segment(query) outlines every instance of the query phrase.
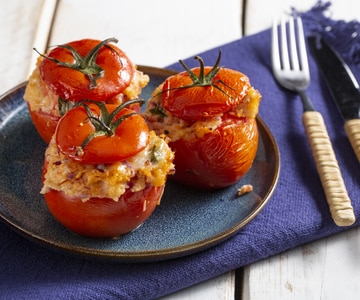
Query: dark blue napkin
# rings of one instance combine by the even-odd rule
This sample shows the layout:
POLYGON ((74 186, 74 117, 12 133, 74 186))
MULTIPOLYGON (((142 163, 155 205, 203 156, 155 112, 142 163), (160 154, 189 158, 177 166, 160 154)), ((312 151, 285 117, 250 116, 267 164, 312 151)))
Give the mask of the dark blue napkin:
MULTIPOLYGON (((178 259, 151 263, 131 264, 91 261, 51 251, 29 241, 13 232, 5 224, 0 224, 0 299, 154 299, 237 268, 295 247, 348 229, 337 227, 332 220, 301 122, 302 106, 298 96, 279 87, 274 80, 271 72, 270 53, 270 30, 258 34, 221 46, 223 55, 222 62, 223 66, 239 70, 248 75, 253 85, 262 93, 263 97, 260 108, 260 115, 267 124, 275 137, 281 153, 281 173, 276 191, 267 205, 256 218, 237 234, 225 242, 205 251, 178 259)), ((343 130, 343 121, 333 104, 311 56, 310 63, 312 80, 308 92, 317 110, 323 114, 343 175, 357 218, 356 226, 360 225, 360 171, 359 164, 343 130)), ((313 9, 305 13, 301 13, 307 33, 320 32, 344 55, 356 76, 360 77, 359 26, 357 22, 337 22, 323 16, 323 12, 330 4, 319 2, 313 9)), ((206 64, 214 64, 218 53, 218 47, 201 54, 206 64)), ((190 66, 197 65, 192 57, 184 61, 190 66)), ((181 70, 180 64, 173 64, 171 68, 181 70)))

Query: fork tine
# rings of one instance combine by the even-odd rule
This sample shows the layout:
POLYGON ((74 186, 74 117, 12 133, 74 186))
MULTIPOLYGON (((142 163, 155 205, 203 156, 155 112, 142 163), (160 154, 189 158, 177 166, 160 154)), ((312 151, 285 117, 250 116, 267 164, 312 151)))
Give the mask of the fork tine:
POLYGON ((305 37, 303 29, 303 26, 301 18, 297 17, 296 20, 297 20, 298 34, 298 45, 300 61, 300 67, 303 72, 306 72, 307 77, 310 77, 309 67, 308 62, 306 46, 305 41, 305 37))
MULTIPOLYGON (((298 39, 298 43, 300 41, 301 37, 301 35, 299 31, 297 36, 296 32, 295 34, 295 18, 291 17, 289 20, 289 27, 290 47, 290 54, 292 69, 296 71, 300 69, 299 61, 298 56, 298 52, 296 39, 298 39)), ((296 19, 299 20, 297 17, 296 19)))
POLYGON ((272 65, 273 71, 276 75, 276 70, 282 69, 281 68, 280 56, 278 48, 279 43, 278 38, 278 25, 276 20, 274 18, 273 22, 272 31, 272 39, 271 43, 272 47, 271 49, 272 61, 272 65))
POLYGON ((286 23, 283 17, 281 20, 280 30, 281 36, 280 35, 281 54, 282 67, 284 70, 288 70, 290 69, 289 54, 287 36, 286 23))

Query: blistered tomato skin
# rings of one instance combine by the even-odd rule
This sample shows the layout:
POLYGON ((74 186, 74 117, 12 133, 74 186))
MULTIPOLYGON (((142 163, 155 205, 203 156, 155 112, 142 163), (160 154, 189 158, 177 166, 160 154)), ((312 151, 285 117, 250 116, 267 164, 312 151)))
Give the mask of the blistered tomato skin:
MULTIPOLYGON (((55 133, 57 146, 61 152, 75 161, 80 163, 95 164, 101 164, 112 163, 124 160, 135 155, 145 148, 149 140, 149 128, 142 116, 127 108, 123 108, 116 116, 115 121, 123 116, 133 114, 122 121, 112 136, 98 136, 93 138, 79 153, 79 149, 88 136, 95 132, 95 126, 90 122, 88 114, 83 105, 69 110, 59 121, 55 133)), ((97 118, 100 114, 100 108, 94 104, 89 104, 89 109, 97 118)), ((116 109, 117 105, 106 104, 109 114, 116 109)))
MULTIPOLYGON (((87 75, 77 70, 59 65, 53 61, 44 58, 39 66, 41 78, 53 92, 61 98, 68 100, 76 101, 85 99, 99 101, 113 97, 123 91, 130 83, 135 71, 134 66, 124 52, 114 45, 108 44, 101 47, 96 57, 95 62, 103 71, 101 75, 96 80, 96 86, 93 86, 87 75)), ((97 40, 85 39, 65 44, 76 50, 80 55, 84 57, 95 47, 101 42, 97 40)), ((75 63, 74 56, 71 51, 62 47, 56 47, 48 53, 48 57, 52 58, 65 63, 75 63)))
POLYGON ((55 131, 58 122, 60 118, 60 117, 52 115, 53 114, 46 113, 40 110, 41 111, 34 111, 29 108, 29 112, 34 125, 42 139, 48 144, 50 141, 55 131))
POLYGON ((223 124, 212 132, 201 138, 197 138, 192 140, 180 139, 174 142, 170 142, 169 145, 175 153, 175 158, 174 163, 176 167, 176 172, 170 179, 182 184, 198 188, 211 189, 223 188, 234 184, 249 171, 255 158, 258 145, 258 133, 255 119, 240 119, 236 120, 230 118, 223 122, 223 124))
POLYGON ((182 60, 178 61, 186 70, 167 78, 159 89, 162 89, 150 101, 155 104, 149 111, 149 124, 160 133, 168 134, 170 140, 169 145, 175 153, 175 173, 172 179, 182 184, 199 188, 214 189, 226 187, 234 184, 250 170, 256 155, 258 144, 258 133, 256 121, 256 117, 261 96, 250 84, 249 78, 244 74, 236 70, 220 67, 221 50, 214 66, 210 67, 205 66, 203 59, 197 55, 193 58, 198 60, 200 67, 189 69, 182 60))
POLYGON ((64 192, 52 190, 45 194, 45 200, 49 210, 54 217, 66 228, 70 231, 81 236, 93 238, 115 238, 130 232, 135 229, 148 219, 158 204, 164 190, 164 186, 156 187, 150 186, 139 192, 132 192, 128 190, 116 201, 105 198, 91 198, 84 203, 81 198, 66 196, 64 192))
MULTIPOLYGON (((186 71, 170 77, 165 81, 162 90, 162 106, 175 116, 187 120, 191 120, 195 121, 229 111, 233 107, 241 103, 250 86, 248 77, 241 73, 230 69, 221 68, 212 81, 214 85, 202 86, 192 86, 192 79, 186 71)), ((204 67, 205 75, 211 71, 211 67, 204 67)), ((199 69, 193 69, 194 74, 198 75, 200 71, 199 69)))

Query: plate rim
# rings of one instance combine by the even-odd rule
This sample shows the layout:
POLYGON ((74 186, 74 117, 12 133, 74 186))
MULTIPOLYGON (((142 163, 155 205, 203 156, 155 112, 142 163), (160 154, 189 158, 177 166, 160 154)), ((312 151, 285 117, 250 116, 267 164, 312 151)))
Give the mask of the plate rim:
MULTIPOLYGON (((76 247, 55 241, 51 241, 18 225, 5 216, 0 209, 0 220, 21 235, 26 238, 50 249, 68 253, 72 255, 94 259, 109 260, 119 262, 148 262, 159 261, 181 257, 196 253, 212 247, 230 238, 255 218, 266 205, 275 191, 278 181, 280 173, 280 155, 279 148, 273 135, 263 119, 258 115, 256 118, 258 126, 263 132, 270 142, 275 158, 275 167, 274 174, 271 178, 271 182, 266 192, 259 205, 242 219, 234 225, 213 236, 181 246, 168 248, 160 250, 126 251, 103 250, 85 248, 81 246, 76 247)), ((147 74, 159 76, 170 76, 178 72, 170 69, 138 65, 137 68, 147 74)), ((28 81, 24 81, 1 95, 0 96, 0 102, 12 94, 25 87, 28 81)))

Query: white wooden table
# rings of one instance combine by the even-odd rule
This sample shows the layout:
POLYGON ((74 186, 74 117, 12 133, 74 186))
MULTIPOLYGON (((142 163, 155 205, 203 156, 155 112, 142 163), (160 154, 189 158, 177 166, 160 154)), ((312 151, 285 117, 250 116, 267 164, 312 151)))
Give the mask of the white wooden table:
MULTIPOLYGON (((57 0, 34 0, 30 1, 14 0, 0 0, 0 31, 1 35, 0 94, 26 79, 34 66, 36 55, 31 49, 35 47, 41 51, 48 45, 59 44, 73 40, 87 37, 103 39, 114 35, 120 40, 119 46, 128 53, 132 60, 138 64, 162 67, 202 51, 237 39, 244 35, 255 33, 270 26, 272 19, 289 11, 291 6, 305 11, 315 4, 315 0, 274 0, 270 1, 256 0, 183 0, 179 1, 163 0, 57 0)), ((221 276, 166 297, 163 299, 229 299, 357 299, 360 294, 360 229, 353 230, 306 245, 221 276)), ((334 19, 360 19, 360 2, 352 0, 333 0, 332 10, 334 19)))

